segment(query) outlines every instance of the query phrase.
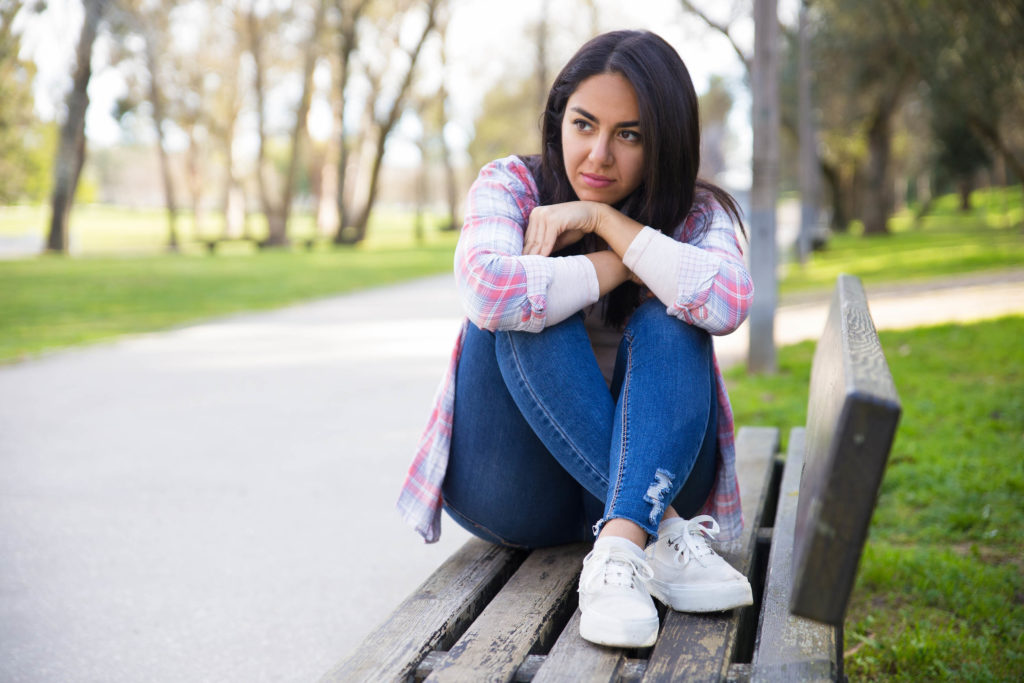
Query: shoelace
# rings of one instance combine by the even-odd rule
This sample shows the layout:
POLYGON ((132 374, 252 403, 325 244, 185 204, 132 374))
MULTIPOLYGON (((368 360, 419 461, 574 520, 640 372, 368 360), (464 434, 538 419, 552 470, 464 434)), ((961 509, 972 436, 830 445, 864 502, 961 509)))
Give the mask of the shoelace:
POLYGON ((690 519, 682 531, 667 537, 666 541, 676 552, 673 560, 678 564, 684 564, 694 558, 702 566, 706 566, 702 558, 715 554, 708 544, 708 538, 713 540, 720 530, 719 524, 709 515, 701 515, 690 519), (704 526, 703 522, 710 522, 711 526, 704 526))
POLYGON ((579 591, 590 590, 595 582, 630 588, 635 588, 634 577, 639 576, 643 579, 649 579, 653 577, 653 570, 645 560, 625 552, 603 551, 592 551, 584 558, 584 567, 593 561, 604 564, 603 570, 590 572, 588 577, 580 584, 579 591))

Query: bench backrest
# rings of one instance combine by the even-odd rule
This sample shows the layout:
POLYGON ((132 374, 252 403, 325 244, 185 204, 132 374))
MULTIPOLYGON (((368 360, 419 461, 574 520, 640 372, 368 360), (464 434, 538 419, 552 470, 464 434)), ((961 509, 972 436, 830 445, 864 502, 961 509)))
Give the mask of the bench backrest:
POLYGON ((806 431, 806 459, 801 480, 795 535, 791 610, 794 614, 841 626, 901 410, 900 402, 869 311, 863 287, 856 277, 844 274, 839 277, 823 334, 816 347, 811 374, 806 431))

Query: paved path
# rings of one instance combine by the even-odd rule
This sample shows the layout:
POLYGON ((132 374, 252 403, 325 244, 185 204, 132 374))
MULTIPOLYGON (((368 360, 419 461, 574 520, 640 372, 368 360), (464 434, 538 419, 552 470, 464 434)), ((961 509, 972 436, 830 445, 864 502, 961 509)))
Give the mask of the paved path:
MULTIPOLYGON (((243 315, 0 367, 0 681, 314 681, 361 638, 467 536, 448 521, 442 543, 426 547, 398 519, 392 505, 458 326, 459 312, 448 276, 259 314, 243 315)), ((871 306, 880 327, 1024 312, 1024 270, 939 289, 871 293, 871 306)), ((816 337, 824 321, 824 303, 809 301, 780 309, 777 325, 779 342, 816 337)), ((723 364, 742 359, 745 335, 741 332, 719 341, 723 364)))

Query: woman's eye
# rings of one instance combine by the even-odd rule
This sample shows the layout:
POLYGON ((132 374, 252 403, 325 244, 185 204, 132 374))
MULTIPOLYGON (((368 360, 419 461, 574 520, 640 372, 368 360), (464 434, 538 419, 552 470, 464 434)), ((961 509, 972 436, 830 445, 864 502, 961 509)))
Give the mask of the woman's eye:
POLYGON ((573 121, 573 124, 577 130, 582 131, 589 130, 591 127, 591 123, 583 119, 577 119, 573 121))
POLYGON ((640 135, 637 131, 631 130, 623 130, 620 134, 623 139, 629 142, 639 142, 641 139, 640 135))

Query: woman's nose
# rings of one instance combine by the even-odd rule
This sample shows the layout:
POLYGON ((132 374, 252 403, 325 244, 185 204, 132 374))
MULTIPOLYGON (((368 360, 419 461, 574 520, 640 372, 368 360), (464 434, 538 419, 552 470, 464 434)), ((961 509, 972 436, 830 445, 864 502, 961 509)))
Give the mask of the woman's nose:
POLYGON ((589 158, 593 161, 604 165, 610 163, 611 159, 611 148, 610 141, 605 135, 598 135, 595 139, 590 151, 589 158))

